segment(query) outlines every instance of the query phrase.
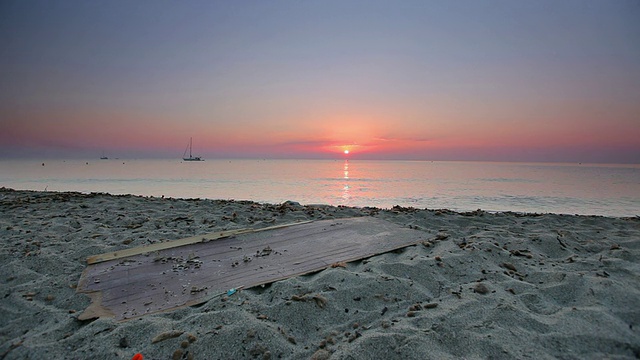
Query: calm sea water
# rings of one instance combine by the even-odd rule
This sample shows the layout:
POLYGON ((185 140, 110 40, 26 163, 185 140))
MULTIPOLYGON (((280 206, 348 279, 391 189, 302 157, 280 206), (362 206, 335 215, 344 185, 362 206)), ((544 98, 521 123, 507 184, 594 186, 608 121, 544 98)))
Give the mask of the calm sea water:
POLYGON ((173 160, 77 160, 41 161, 0 161, 0 186, 32 190, 96 192, 189 198, 231 199, 275 203, 291 200, 304 204, 322 204, 389 208, 396 205, 435 209, 444 208, 460 211, 474 210, 577 214, 615 216, 640 216, 640 165, 548 164, 536 163, 436 162, 408 161, 315 160, 209 160, 202 162, 184 162, 173 160))

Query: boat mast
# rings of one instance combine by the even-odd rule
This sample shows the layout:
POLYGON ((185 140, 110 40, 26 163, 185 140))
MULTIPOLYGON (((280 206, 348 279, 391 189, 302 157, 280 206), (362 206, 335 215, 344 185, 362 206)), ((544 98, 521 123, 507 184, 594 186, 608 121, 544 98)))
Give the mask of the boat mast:
POLYGON ((192 156, 192 136, 190 139, 189 153, 189 157, 191 160, 192 156))

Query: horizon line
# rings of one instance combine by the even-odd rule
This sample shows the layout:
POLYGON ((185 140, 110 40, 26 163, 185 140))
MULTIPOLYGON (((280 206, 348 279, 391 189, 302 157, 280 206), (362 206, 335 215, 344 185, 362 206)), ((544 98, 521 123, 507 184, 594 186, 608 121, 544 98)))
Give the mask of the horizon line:
MULTIPOLYGON (((457 162, 480 163, 544 164, 601 165, 640 165, 640 162, 602 162, 586 161, 564 160, 511 160, 489 159, 426 159, 404 158, 400 157, 396 158, 362 158, 349 156, 333 157, 245 157, 219 157, 205 158, 200 163, 205 163, 208 161, 222 161, 245 160, 253 161, 286 160, 298 161, 302 160, 307 161, 392 161, 419 162, 457 162)), ((180 158, 143 156, 137 157, 108 157, 106 160, 99 157, 74 157, 46 156, 38 157, 34 156, 14 157, 4 157, 0 156, 0 161, 18 161, 22 160, 35 161, 82 161, 86 162, 91 161, 103 162, 116 160, 121 161, 131 161, 150 160, 167 161, 174 160, 177 162, 191 163, 180 158)))

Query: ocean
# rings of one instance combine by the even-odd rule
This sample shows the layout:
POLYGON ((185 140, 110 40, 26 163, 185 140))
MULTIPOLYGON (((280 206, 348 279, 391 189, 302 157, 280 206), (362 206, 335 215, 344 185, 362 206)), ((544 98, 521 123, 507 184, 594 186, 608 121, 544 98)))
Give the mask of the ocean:
POLYGON ((395 206, 463 211, 483 210, 492 212, 505 211, 536 213, 556 213, 624 217, 640 215, 640 165, 530 163, 394 161, 343 160, 210 160, 200 162, 184 162, 179 159, 155 160, 86 160, 0 160, 0 186, 21 190, 99 192, 164 197, 248 200, 267 203, 279 203, 293 201, 303 204, 320 204, 388 208, 395 206))

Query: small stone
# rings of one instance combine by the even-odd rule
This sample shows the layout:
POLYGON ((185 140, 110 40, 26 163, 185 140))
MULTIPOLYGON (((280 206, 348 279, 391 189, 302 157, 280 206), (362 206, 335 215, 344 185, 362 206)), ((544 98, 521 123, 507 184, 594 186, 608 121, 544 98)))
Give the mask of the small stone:
POLYGON ((513 264, 509 263, 503 263, 502 266, 507 269, 509 270, 516 271, 517 271, 516 267, 513 264))
POLYGON ((175 360, 180 360, 182 358, 183 354, 182 350, 180 349, 176 349, 178 350, 175 350, 172 356, 172 359, 175 360))
POLYGON ((312 360, 325 360, 329 359, 331 354, 326 350, 324 349, 320 349, 316 351, 311 357, 312 360))
POLYGON ((188 339, 189 343, 191 343, 195 342, 197 340, 196 336, 193 336, 195 335, 189 333, 187 336, 187 341, 188 339))
POLYGON ((189 341, 185 340, 181 342, 180 346, 183 348, 187 348, 189 345, 189 341))
POLYGON ((481 294, 485 294, 489 293, 489 289, 488 288, 485 284, 481 283, 477 283, 474 288, 474 292, 481 294))

